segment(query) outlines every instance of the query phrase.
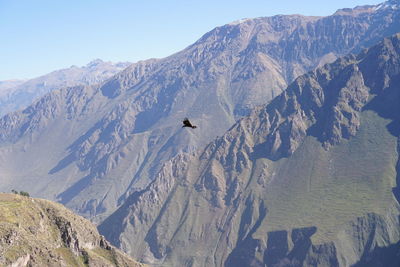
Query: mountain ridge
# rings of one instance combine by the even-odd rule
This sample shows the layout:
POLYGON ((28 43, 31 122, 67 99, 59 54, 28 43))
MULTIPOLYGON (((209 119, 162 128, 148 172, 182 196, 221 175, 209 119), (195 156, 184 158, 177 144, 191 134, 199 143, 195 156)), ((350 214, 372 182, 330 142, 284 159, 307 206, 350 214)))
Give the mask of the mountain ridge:
POLYGON ((1 219, 0 226, 0 264, 3 266, 127 266, 144 267, 145 265, 136 262, 131 259, 125 254, 109 244, 103 237, 99 235, 94 225, 88 221, 72 213, 61 205, 45 200, 19 196, 14 194, 10 194, 0 193, 0 200, 1 219))
POLYGON ((400 96, 400 33, 357 55, 349 55, 297 78, 283 93, 267 105, 260 107, 249 116, 239 120, 230 130, 197 153, 178 156, 165 164, 155 179, 145 190, 132 194, 122 206, 99 226, 99 230, 114 244, 146 262, 171 266, 178 264, 186 266, 288 266, 348 266, 365 263, 371 266, 385 262, 395 266, 399 263, 400 217, 400 206, 395 192, 398 188, 398 143, 400 122, 398 100, 400 96), (382 257, 372 258, 372 253, 377 250, 388 251, 391 261, 382 257))
POLYGON ((100 59, 95 59, 81 67, 73 65, 69 68, 60 69, 41 76, 26 80, 6 81, 0 82, 0 115, 4 116, 7 113, 22 109, 30 105, 34 100, 39 98, 47 93, 60 88, 71 86, 97 84, 111 77, 118 72, 121 71, 131 64, 127 62, 118 62, 120 63, 105 62, 100 59))

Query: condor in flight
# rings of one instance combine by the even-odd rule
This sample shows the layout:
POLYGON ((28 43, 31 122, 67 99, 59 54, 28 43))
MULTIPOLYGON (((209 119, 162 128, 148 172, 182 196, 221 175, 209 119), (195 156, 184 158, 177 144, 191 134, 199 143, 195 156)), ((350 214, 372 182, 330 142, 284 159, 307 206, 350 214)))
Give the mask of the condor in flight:
POLYGON ((183 120, 183 124, 182 128, 185 127, 190 127, 194 129, 198 127, 196 126, 191 124, 188 118, 186 118, 183 120))

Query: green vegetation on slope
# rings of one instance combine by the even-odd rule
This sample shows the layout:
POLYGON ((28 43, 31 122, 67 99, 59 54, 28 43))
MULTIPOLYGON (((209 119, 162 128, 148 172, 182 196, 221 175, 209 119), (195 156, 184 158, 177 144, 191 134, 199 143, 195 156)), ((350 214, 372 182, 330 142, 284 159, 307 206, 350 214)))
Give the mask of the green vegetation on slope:
POLYGON ((282 159, 276 163, 269 162, 273 167, 271 182, 267 187, 265 194, 265 200, 268 207, 268 214, 258 235, 265 235, 268 231, 289 230, 294 228, 316 226, 318 230, 313 237, 314 243, 319 243, 333 239, 344 224, 368 213, 372 212, 384 215, 394 202, 394 198, 391 190, 395 183, 396 174, 395 169, 396 161, 398 156, 396 150, 397 138, 390 134, 386 127, 389 121, 380 117, 373 111, 365 111, 362 115, 362 125, 357 135, 350 140, 345 140, 339 145, 327 150, 323 149, 320 143, 313 137, 308 137, 295 153, 289 158, 282 159))
POLYGON ((74 214, 59 204, 44 200, 31 198, 14 194, 0 194, 0 266, 7 266, 18 263, 21 265, 28 264, 35 266, 143 266, 135 262, 128 257, 111 246, 108 243, 103 237, 99 235, 95 226, 85 219, 74 214))

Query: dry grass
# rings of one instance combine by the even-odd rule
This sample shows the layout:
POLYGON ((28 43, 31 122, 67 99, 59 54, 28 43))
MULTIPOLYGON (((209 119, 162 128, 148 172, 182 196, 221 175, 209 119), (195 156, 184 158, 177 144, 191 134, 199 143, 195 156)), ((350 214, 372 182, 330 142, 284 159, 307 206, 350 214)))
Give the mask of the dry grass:
MULTIPOLYGON (((61 238, 62 234, 66 233, 79 240, 79 244, 96 244, 100 239, 95 226, 85 219, 74 214, 59 204, 44 200, 25 197, 13 194, 0 194, 0 255, 0 265, 11 265, 19 258, 29 254, 33 260, 34 264, 38 266, 59 266, 63 265, 70 266, 86 266, 84 254, 77 255, 65 245, 61 238)), ((92 254, 97 266, 130 266, 121 264, 127 262, 134 262, 114 250, 111 252, 104 250, 99 247, 92 254), (115 254, 119 256, 116 258, 111 256, 115 254)), ((93 259, 89 256, 89 262, 93 259)), ((83 249, 85 247, 80 247, 79 250, 83 249)))

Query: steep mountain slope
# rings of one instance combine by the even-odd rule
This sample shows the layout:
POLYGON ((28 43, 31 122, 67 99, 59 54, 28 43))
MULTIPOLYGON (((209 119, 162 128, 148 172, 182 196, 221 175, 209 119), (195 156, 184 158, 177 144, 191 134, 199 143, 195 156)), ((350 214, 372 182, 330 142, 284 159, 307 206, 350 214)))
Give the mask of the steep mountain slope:
POLYGON ((24 197, 12 194, 0 194, 0 266, 115 266, 138 267, 145 266, 134 261, 125 254, 110 245, 103 237, 99 235, 94 225, 88 221, 74 214, 59 204, 53 203, 49 201, 24 197))
POLYGON ((249 113, 255 105, 266 103, 281 92, 296 75, 332 59, 341 54, 359 50, 366 45, 398 30, 400 8, 388 4, 380 6, 367 6, 343 10, 329 17, 279 16, 246 20, 218 27, 205 35, 198 41, 186 49, 167 58, 143 61, 132 65, 100 86, 83 86, 63 89, 47 95, 23 111, 7 115, 0 120, 0 163, 3 179, 0 189, 8 191, 13 188, 28 191, 33 195, 57 200, 87 217, 100 216, 94 219, 99 221, 112 212, 133 192, 145 188, 154 177, 164 162, 182 152, 190 152, 207 144, 217 136, 223 134, 238 118, 249 113), (180 128, 181 120, 187 116, 199 127, 194 130, 180 128))
POLYGON ((81 67, 73 66, 69 68, 58 70, 42 76, 33 79, 22 81, 16 80, 0 82, 0 117, 10 112, 24 108, 33 103, 34 100, 53 90, 71 86, 95 84, 102 82, 129 66, 131 63, 117 63, 105 62, 99 59, 97 59, 92 61, 85 66, 81 67))
POLYGON ((159 263, 166 266, 349 266, 356 264, 365 266, 400 266, 400 236, 399 174, 400 100, 400 33, 355 56, 347 56, 300 77, 268 105, 257 108, 250 116, 240 120, 225 134, 211 143, 202 151, 188 155, 182 154, 165 164, 154 181, 143 191, 132 194, 122 206, 99 226, 99 230, 113 243, 134 256, 150 263, 159 263))

